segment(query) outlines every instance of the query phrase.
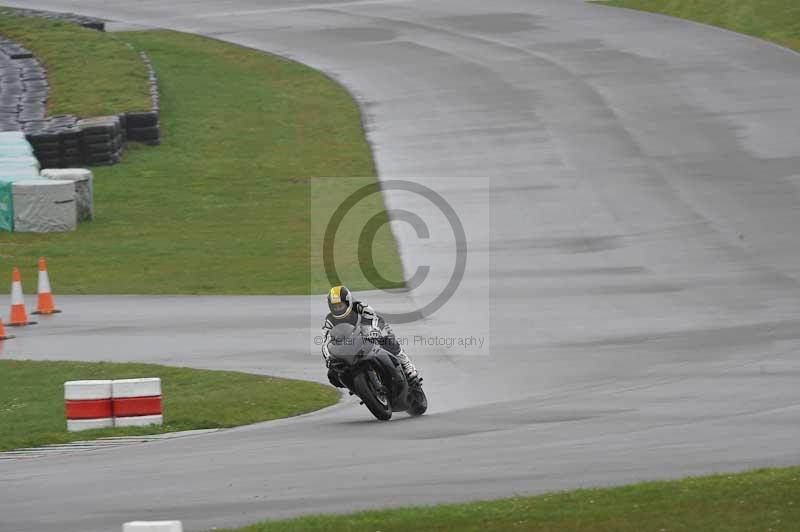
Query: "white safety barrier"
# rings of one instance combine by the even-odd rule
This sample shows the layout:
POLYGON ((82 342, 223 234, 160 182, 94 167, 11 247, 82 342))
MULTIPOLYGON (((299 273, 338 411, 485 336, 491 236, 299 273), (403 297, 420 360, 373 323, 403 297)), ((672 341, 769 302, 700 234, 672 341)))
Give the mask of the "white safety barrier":
POLYGON ((14 218, 14 232, 35 232, 39 233, 74 230, 77 224, 77 214, 75 196, 75 183, 71 181, 58 181, 38 178, 27 180, 15 181, 12 186, 14 218))
POLYGON ((0 161, 0 176, 7 181, 9 177, 18 180, 31 180, 39 178, 39 173, 38 162, 35 163, 31 162, 12 162, 0 161))
POLYGON ((4 158, 17 157, 33 157, 35 158, 33 150, 29 143, 23 138, 23 141, 0 140, 0 153, 3 153, 4 158))
POLYGON ((25 134, 20 131, 2 131, 0 134, 0 142, 13 141, 22 141, 26 139, 25 134))
POLYGON ((4 131, 0 133, 0 154, 4 154, 6 156, 24 156, 33 157, 34 153, 32 147, 28 142, 24 133, 13 131, 4 131))
POLYGON ((123 526, 123 532, 183 532, 181 521, 152 521, 148 522, 144 521, 127 522, 123 526))
POLYGON ((77 219, 78 222, 93 220, 93 175, 91 171, 87 169, 71 168, 45 169, 41 170, 41 177, 48 179, 73 181, 75 184, 77 219))
POLYGON ((22 167, 34 170, 37 177, 40 169, 39 161, 32 155, 24 153, 22 149, 16 150, 9 149, 4 146, 0 147, 0 168, 11 167, 22 167))
POLYGON ((114 416, 114 425, 118 427, 143 426, 163 423, 161 382, 159 378, 132 379, 116 380, 112 382, 112 396, 114 416))
POLYGON ((65 414, 67 419, 67 429, 71 432, 93 429, 113 427, 112 398, 112 380, 91 380, 89 381, 69 381, 64 383, 65 414))

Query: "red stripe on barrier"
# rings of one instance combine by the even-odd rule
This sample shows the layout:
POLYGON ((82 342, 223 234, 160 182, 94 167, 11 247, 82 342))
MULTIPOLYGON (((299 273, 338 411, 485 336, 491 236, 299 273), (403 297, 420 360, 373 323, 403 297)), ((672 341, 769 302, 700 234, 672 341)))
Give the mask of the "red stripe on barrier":
POLYGON ((65 414, 67 419, 87 419, 108 418, 112 417, 112 400, 110 399, 86 400, 67 400, 65 404, 65 414))
POLYGON ((161 404, 161 396, 152 396, 148 397, 141 397, 121 398, 113 399, 113 410, 115 418, 116 417, 154 415, 162 413, 161 404))

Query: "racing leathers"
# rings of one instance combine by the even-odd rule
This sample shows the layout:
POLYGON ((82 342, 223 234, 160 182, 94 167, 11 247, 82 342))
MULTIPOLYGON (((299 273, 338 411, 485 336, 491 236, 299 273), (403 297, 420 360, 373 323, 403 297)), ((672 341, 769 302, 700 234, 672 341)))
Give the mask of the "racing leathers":
POLYGON ((332 385, 339 387, 345 387, 339 379, 337 372, 330 367, 330 355, 327 347, 331 341, 330 332, 337 324, 348 323, 356 327, 367 325, 370 329, 365 335, 367 339, 379 345, 397 357, 410 384, 421 384, 422 380, 413 364, 396 338, 389 324, 371 307, 356 300, 353 304, 353 311, 341 319, 334 317, 332 313, 328 313, 322 328, 323 332, 322 352, 328 371, 328 378, 332 385))

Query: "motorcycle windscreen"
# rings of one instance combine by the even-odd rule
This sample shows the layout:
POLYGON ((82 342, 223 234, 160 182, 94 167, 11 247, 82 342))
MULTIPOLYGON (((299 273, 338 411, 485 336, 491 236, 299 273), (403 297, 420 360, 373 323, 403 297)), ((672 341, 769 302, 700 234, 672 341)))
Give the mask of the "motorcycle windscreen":
POLYGON ((364 340, 359 334, 345 336, 334 336, 328 345, 329 353, 334 357, 341 360, 350 361, 358 355, 362 354, 364 346, 364 340))

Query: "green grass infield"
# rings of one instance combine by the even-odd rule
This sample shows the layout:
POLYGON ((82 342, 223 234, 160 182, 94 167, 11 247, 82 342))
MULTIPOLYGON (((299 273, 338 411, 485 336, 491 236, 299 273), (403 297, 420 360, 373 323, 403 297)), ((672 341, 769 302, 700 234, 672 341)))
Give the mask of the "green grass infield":
POLYGON ((468 504, 392 509, 337 516, 312 516, 289 520, 266 522, 238 529, 235 532, 406 532, 410 531, 501 532, 514 530, 560 532, 580 531, 653 532, 699 531, 708 532, 782 531, 797 530, 800 522, 800 467, 762 470, 747 473, 691 478, 676 481, 650 482, 608 489, 589 489, 468 504))
POLYGON ((314 383, 233 372, 203 370, 144 364, 88 363, 84 362, 0 360, 0 451, 111 436, 153 434, 195 429, 231 427, 299 415, 337 403, 339 395, 333 388, 314 383), (162 384, 164 425, 160 426, 66 432, 63 382, 75 380, 139 378, 160 377, 162 384))
MULTIPOLYGON (((312 258, 311 245, 320 246, 319 234, 336 207, 358 187, 376 183, 376 171, 356 103, 344 88, 316 70, 282 58, 202 37, 164 31, 135 32, 106 35, 61 24, 57 33, 47 33, 49 46, 75 49, 81 38, 104 39, 96 46, 117 48, 123 40, 148 53, 160 80, 162 146, 154 147, 130 144, 121 165, 94 168, 95 221, 81 224, 75 232, 43 234, 0 233, 0 256, 4 265, 21 267, 25 287, 35 287, 37 257, 47 257, 54 294, 294 294, 325 293, 330 286, 317 257, 312 258)), ((378 193, 364 200, 343 222, 336 238, 337 268, 341 281, 356 289, 373 288, 358 259, 359 234, 374 214, 383 212, 382 197, 378 193)), ((392 232, 386 224, 378 231, 371 247, 373 260, 361 263, 368 274, 375 272, 390 281, 380 288, 398 286, 402 278, 401 265, 392 232)), ((38 56, 39 21, 8 34, 20 38, 38 56)), ((108 71, 95 73, 82 82, 78 97, 95 100, 93 78, 114 77, 109 62, 108 71)), ((82 71, 83 55, 62 53, 58 61, 66 70, 82 71)), ((53 108, 61 109, 59 91, 52 92, 53 108)))
POLYGON ((800 3, 796 0, 609 0, 601 3, 609 5, 665 14, 717 26, 775 42, 781 45, 800 51, 800 3))
POLYGON ((150 109, 150 100, 147 68, 141 60, 138 53, 113 35, 89 29, 65 22, 10 15, 8 8, 0 8, 0 34, 21 44, 33 52, 46 68, 50 91, 48 97, 48 115, 72 114, 82 118, 115 114, 131 111, 146 111, 150 109))

